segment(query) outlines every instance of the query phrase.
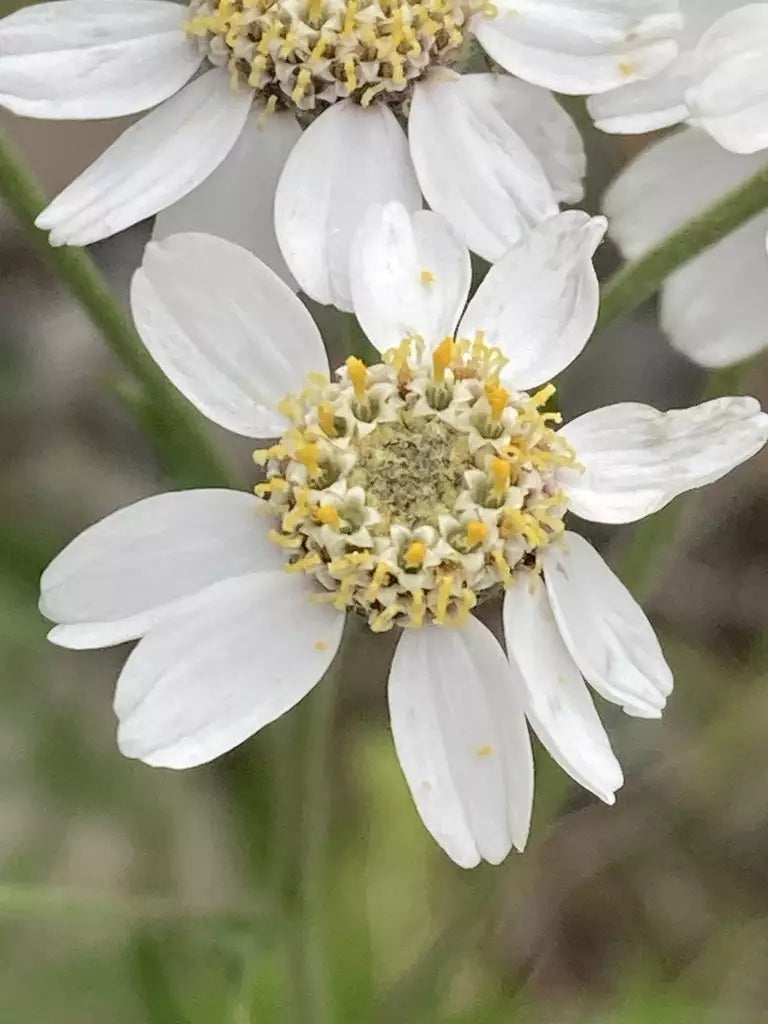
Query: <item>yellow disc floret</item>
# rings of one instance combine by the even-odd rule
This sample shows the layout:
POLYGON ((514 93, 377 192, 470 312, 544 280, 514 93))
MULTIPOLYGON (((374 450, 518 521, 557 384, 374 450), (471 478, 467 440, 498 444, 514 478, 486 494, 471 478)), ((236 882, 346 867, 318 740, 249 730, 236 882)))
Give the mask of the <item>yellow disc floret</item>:
POLYGON ((268 477, 255 491, 266 498, 278 521, 269 537, 285 551, 287 571, 305 573, 317 582, 317 598, 365 616, 372 630, 462 624, 480 599, 498 587, 513 585, 520 574, 538 571, 538 552, 562 533, 565 499, 556 477, 560 467, 577 468, 573 451, 550 425, 557 414, 541 410, 555 393, 550 385, 531 396, 499 385, 504 358, 478 335, 472 339, 445 339, 428 360, 422 339, 407 339, 372 367, 350 356, 334 381, 312 377, 302 394, 289 396, 282 404, 294 422, 277 444, 254 455, 268 477))
POLYGON ((461 55, 468 37, 469 18, 481 11, 488 13, 484 0, 190 0, 190 15, 185 27, 189 35, 199 40, 210 62, 227 68, 234 87, 251 87, 259 91, 267 104, 313 112, 348 96, 367 107, 375 99, 400 108, 410 97, 411 85, 432 66, 453 64, 461 55))

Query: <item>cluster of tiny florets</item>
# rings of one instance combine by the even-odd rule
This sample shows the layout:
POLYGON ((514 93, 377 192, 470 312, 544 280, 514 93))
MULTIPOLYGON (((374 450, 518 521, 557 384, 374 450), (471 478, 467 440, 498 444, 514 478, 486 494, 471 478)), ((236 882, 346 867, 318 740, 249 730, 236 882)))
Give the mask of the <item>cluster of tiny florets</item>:
POLYGON ((228 68, 234 86, 250 86, 259 91, 270 107, 285 107, 310 112, 351 96, 365 107, 377 97, 399 108, 409 99, 411 86, 431 66, 453 64, 460 56, 466 40, 470 15, 486 8, 488 0, 191 0, 187 32, 199 39, 210 62, 228 68))
POLYGON ((557 484, 557 469, 576 466, 573 452, 551 425, 559 422, 559 413, 542 411, 555 391, 551 384, 534 395, 509 391, 498 383, 504 360, 478 336, 474 341, 446 339, 427 360, 420 344, 408 340, 371 368, 350 357, 333 382, 321 376, 310 378, 302 394, 285 398, 281 408, 293 423, 276 445, 253 454, 266 471, 266 481, 256 487, 278 519, 269 537, 285 549, 287 571, 307 573, 320 584, 318 598, 363 614, 373 630, 464 622, 479 599, 494 587, 511 585, 522 570, 538 570, 537 552, 562 533, 565 499, 557 484))

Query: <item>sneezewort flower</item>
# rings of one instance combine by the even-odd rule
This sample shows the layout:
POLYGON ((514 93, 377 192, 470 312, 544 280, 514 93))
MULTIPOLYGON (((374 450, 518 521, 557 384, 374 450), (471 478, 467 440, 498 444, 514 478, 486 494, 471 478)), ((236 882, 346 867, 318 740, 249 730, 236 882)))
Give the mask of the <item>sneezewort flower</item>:
MULTIPOLYGON (((768 347, 768 255, 765 250, 768 213, 761 213, 670 275, 662 285, 659 311, 660 323, 676 349, 706 368, 721 368, 748 358, 768 347)), ((627 259, 638 259, 689 220, 768 165, 768 153, 741 155, 728 152, 700 129, 686 128, 645 148, 619 175, 606 192, 603 207, 609 221, 611 236, 627 259)))
POLYGON ((313 298, 349 309, 346 248, 369 203, 397 200, 416 210, 423 194, 432 208, 449 216, 467 245, 488 260, 497 260, 526 226, 555 214, 559 203, 579 200, 585 157, 574 125, 546 89, 570 93, 596 92, 652 74, 675 56, 671 35, 679 28, 677 0, 549 0, 502 0, 193 0, 183 4, 157 0, 58 0, 27 7, 0 21, 0 103, 20 115, 49 118, 106 118, 156 108, 130 128, 41 214, 38 223, 56 244, 88 244, 163 210, 156 229, 158 238, 180 229, 209 231, 251 247, 283 273, 272 221, 286 262, 313 298), (489 74, 458 75, 474 35, 492 58, 519 78, 489 74))
POLYGON ((352 357, 331 377, 322 341, 308 312, 288 287, 252 255, 224 240, 189 233, 150 244, 132 286, 132 312, 148 350, 178 388, 211 420, 242 435, 278 438, 254 454, 264 476, 254 495, 219 489, 163 494, 124 508, 87 530, 57 557, 42 576, 41 610, 55 622, 51 640, 73 648, 99 647, 141 637, 119 677, 115 701, 121 751, 155 765, 180 768, 203 763, 230 749, 296 704, 320 679, 335 656, 346 614, 358 615, 374 630, 398 629, 399 637, 389 677, 389 705, 394 742, 416 806, 437 843, 461 866, 499 861, 527 841, 533 790, 533 765, 526 719, 555 759, 574 779, 610 804, 623 777, 585 682, 633 716, 659 717, 673 683, 658 643, 642 610, 589 544, 564 526, 566 513, 606 523, 630 522, 656 511, 681 492, 711 482, 757 451, 768 437, 768 419, 751 398, 728 398, 665 414, 634 402, 599 409, 561 427, 549 380, 578 356, 595 324, 599 295, 591 258, 606 224, 579 212, 563 213, 531 231, 493 267, 465 309, 470 280, 469 254, 438 215, 391 204, 371 209, 353 247, 349 274, 356 315, 383 358, 373 366, 352 357), (504 590, 505 651, 472 610, 495 590, 504 590))

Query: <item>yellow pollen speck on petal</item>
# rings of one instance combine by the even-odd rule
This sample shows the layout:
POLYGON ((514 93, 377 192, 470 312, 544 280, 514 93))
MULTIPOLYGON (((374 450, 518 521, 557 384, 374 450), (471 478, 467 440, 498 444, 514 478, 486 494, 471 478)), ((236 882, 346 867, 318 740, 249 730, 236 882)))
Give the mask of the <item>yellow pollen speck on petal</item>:
POLYGON ((466 529, 467 542, 469 546, 475 546, 484 542, 488 535, 488 527, 484 522, 477 520, 468 523, 466 529))
POLYGON ((433 284, 436 280, 435 274, 430 270, 426 268, 422 268, 420 274, 420 278, 422 283, 427 284, 433 284))
POLYGON ((628 77, 634 73, 634 66, 629 62, 625 61, 621 61, 618 66, 620 71, 623 76, 628 77))
POLYGON ((510 484, 511 464, 505 460, 497 457, 491 459, 489 470, 492 480, 492 488, 493 494, 497 497, 503 496, 509 488, 510 484))
POLYGON ((346 359, 346 366, 349 377, 353 385, 355 396, 361 402, 365 396, 367 377, 367 369, 364 363, 356 357, 351 356, 346 359))
POLYGON ((410 545, 405 554, 404 559, 406 567, 415 569, 419 568, 423 565, 426 554, 426 548, 425 544, 419 541, 413 541, 410 545))
POLYGON ((493 748, 491 744, 487 744, 476 748, 475 752, 475 756, 482 759, 491 756, 493 752, 493 748))
POLYGON ((433 354, 433 361, 434 377, 437 382, 442 382, 444 378, 445 372, 455 357, 456 347, 454 340, 450 337, 446 337, 436 348, 433 354))
POLYGON ((320 639, 314 643, 314 648, 319 652, 323 652, 327 650, 327 644, 324 640, 320 639))

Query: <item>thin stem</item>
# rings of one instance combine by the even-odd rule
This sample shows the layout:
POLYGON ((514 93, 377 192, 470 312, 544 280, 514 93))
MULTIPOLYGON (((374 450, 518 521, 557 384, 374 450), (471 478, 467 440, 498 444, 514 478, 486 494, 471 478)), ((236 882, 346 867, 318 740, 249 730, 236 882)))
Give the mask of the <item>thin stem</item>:
POLYGON ((162 459, 178 483, 185 485, 227 485, 227 476, 201 427, 196 413, 169 382, 144 347, 128 316, 111 294, 109 286, 86 250, 66 247, 50 247, 45 233, 35 227, 35 219, 45 205, 45 197, 30 171, 0 136, 0 195, 27 231, 37 250, 55 274, 66 286, 101 333, 109 346, 141 387, 124 395, 155 444, 162 459))
POLYGON ((765 167, 744 183, 692 218, 639 259, 626 265, 613 276, 603 288, 600 312, 597 329, 601 329, 633 309, 656 293, 663 282, 670 274, 713 244, 724 238, 768 206, 768 167, 765 167))
POLYGON ((330 808, 330 754, 336 696, 347 662, 346 652, 357 623, 349 616, 337 655, 325 676, 310 695, 281 723, 277 761, 278 791, 277 862, 276 866, 284 932, 284 978, 282 1014, 286 1024, 331 1024, 335 1021, 327 956, 330 937, 326 926, 327 918, 328 843, 330 808))

